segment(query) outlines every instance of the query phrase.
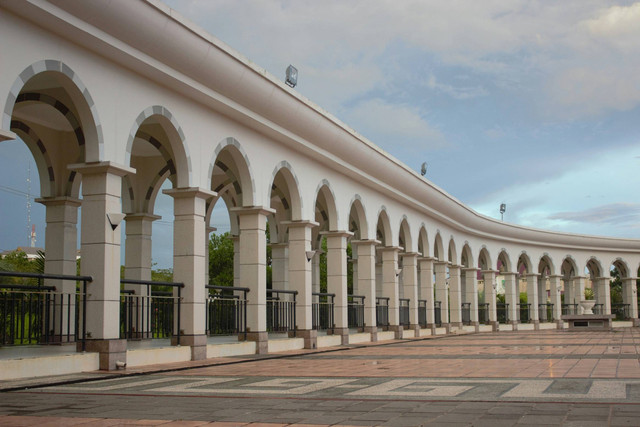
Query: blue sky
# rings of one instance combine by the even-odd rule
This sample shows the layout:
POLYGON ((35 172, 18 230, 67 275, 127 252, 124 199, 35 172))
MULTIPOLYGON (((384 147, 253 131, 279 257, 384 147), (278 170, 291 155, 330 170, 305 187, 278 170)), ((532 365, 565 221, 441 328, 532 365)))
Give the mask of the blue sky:
MULTIPOLYGON (((289 63, 299 69, 299 84, 295 89, 416 170, 424 160, 428 163, 427 178, 478 212, 497 218, 500 202, 507 203, 506 222, 575 233, 640 238, 640 204, 635 194, 640 185, 640 18, 640 4, 628 1, 565 0, 561 2, 504 0, 462 1, 389 0, 343 1, 169 0, 168 5, 282 80, 289 63)), ((0 144, 0 166, 8 187, 25 189, 24 160, 13 156, 10 142, 0 144)), ((0 188, 1 218, 13 219, 24 206, 24 200, 0 188)), ((0 248, 7 249, 27 242, 20 226, 12 230, 0 229, 0 248)), ((158 212, 171 221, 170 202, 159 200, 158 212)), ((225 230, 223 213, 211 221, 225 230)), ((160 264, 168 262, 159 251, 153 254, 160 264)))

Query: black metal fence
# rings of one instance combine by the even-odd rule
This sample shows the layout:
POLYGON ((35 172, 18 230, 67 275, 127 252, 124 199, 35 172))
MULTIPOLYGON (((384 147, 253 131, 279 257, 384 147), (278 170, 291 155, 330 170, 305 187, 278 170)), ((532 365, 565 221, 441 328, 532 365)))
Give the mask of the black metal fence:
POLYGON ((578 314, 578 304, 562 304, 562 315, 574 315, 578 314))
POLYGON ((425 300, 418 300, 418 322, 420 326, 420 327, 425 328, 427 327, 427 301, 425 300))
POLYGON ((348 327, 353 328, 364 329, 364 306, 365 296, 355 295, 348 295, 348 327))
POLYGON ((90 276, 79 276, 10 272, 0 272, 0 277, 18 279, 13 281, 22 283, 6 283, 0 284, 0 346, 26 345, 33 344, 48 344, 68 342, 81 342, 83 351, 85 347, 86 327, 86 300, 87 284, 93 280, 90 276), (75 282, 76 291, 68 293, 59 292, 55 286, 47 286, 43 284, 45 280, 54 280, 75 282))
POLYGON ((299 291, 285 290, 277 290, 267 289, 267 332, 281 332, 296 331, 296 298, 299 291))
POLYGON ((604 304, 602 303, 598 304, 595 304, 592 311, 593 311, 594 314, 598 314, 601 315, 605 314, 604 309, 604 304))
POLYGON ((527 303, 520 303, 522 304, 518 304, 518 321, 521 323, 529 323, 531 319, 530 311, 531 307, 531 304, 527 303))
POLYGON ((553 322, 554 318, 554 315, 553 310, 554 304, 550 303, 542 303, 544 304, 539 304, 538 307, 539 312, 538 314, 540 323, 541 322, 553 322))
POLYGON ((480 324, 489 324, 490 320, 489 315, 489 303, 480 303, 478 306, 478 320, 480 324))
POLYGON ((313 300, 312 305, 312 327, 316 330, 324 330, 333 329, 334 325, 334 302, 335 294, 331 293, 312 293, 313 300))
POLYGON ((210 285, 206 285, 208 292, 206 303, 206 332, 209 336, 226 335, 242 335, 246 338, 247 331, 246 327, 247 323, 247 294, 251 289, 243 287, 234 287, 210 285))
POLYGON ((376 325, 378 326, 389 327, 389 298, 385 297, 376 297, 376 325))
POLYGON ((620 321, 630 319, 630 304, 618 303, 614 303, 616 304, 611 304, 611 314, 614 314, 616 316, 614 320, 620 321))
POLYGON ((406 327, 410 325, 410 299, 399 299, 399 324, 406 327))
POLYGON ((180 345, 180 334, 181 290, 185 284, 174 282, 159 282, 129 279, 121 279, 121 285, 139 285, 141 290, 138 295, 135 290, 130 289, 120 290, 120 338, 130 340, 170 338, 175 335, 180 345), (172 288, 177 290, 177 295, 173 294, 172 288))
POLYGON ((506 324, 510 322, 509 313, 508 308, 509 310, 509 304, 507 303, 500 303, 500 302, 496 304, 497 318, 498 322, 504 324, 506 324))
POLYGON ((443 326, 442 325, 442 316, 441 301, 435 301, 434 304, 434 321, 437 327, 443 326))
POLYGON ((471 303, 462 303, 461 306, 461 319, 463 324, 466 325, 470 325, 471 321, 471 303))

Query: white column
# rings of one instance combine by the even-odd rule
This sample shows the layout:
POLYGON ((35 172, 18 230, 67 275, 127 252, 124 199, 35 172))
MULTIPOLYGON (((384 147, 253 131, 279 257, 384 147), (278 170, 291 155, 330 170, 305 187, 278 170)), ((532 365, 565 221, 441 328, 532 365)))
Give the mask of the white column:
MULTIPOLYGON (((564 277, 564 304, 577 304, 580 302, 576 298, 575 288, 573 284, 573 279, 568 277, 564 277)), ((577 310, 576 312, 572 314, 578 314, 577 310)))
POLYGON ((603 314, 611 314, 611 308, 610 285, 610 277, 599 277, 595 279, 595 284, 597 291, 597 304, 603 304, 603 314))
MULTIPOLYGON (((81 203, 78 199, 67 197, 56 197, 39 199, 35 200, 46 207, 45 259, 45 273, 50 274, 75 276, 77 272, 77 226, 78 208, 81 203)), ((65 295, 60 302, 56 301, 57 308, 56 312, 69 313, 75 313, 75 301, 76 285, 75 281, 46 280, 46 285, 55 287, 65 295)), ((62 324, 54 331, 54 335, 62 332, 62 342, 66 341, 66 333, 69 332, 69 341, 75 340, 75 317, 65 315, 62 320, 62 324)))
POLYGON ((450 315, 450 323, 456 326, 462 326, 461 306, 462 302, 461 295, 460 270, 460 266, 456 265, 449 266, 449 281, 450 315))
POLYGON ((288 243, 270 243, 271 251, 271 256, 272 288, 275 290, 288 290, 288 279, 289 275, 288 266, 288 243))
POLYGON ((321 289, 320 284, 321 284, 320 275, 320 255, 323 249, 319 248, 311 261, 312 267, 312 292, 319 293, 321 289))
POLYGON ((538 284, 537 282, 538 274, 530 273, 526 275, 527 287, 527 301, 530 305, 530 310, 529 312, 530 320, 534 325, 539 324, 538 295, 538 284))
MULTIPOLYGON (((204 270, 205 278, 205 284, 209 284, 210 277, 209 268, 209 263, 210 255, 209 251, 210 235, 212 232, 217 231, 216 227, 205 226, 205 244, 204 248, 205 258, 206 261, 204 270)), ((233 239, 233 235, 229 237, 233 239)), ((205 291, 205 295, 209 293, 205 291)))
POLYGON ((547 315, 547 306, 546 308, 547 300, 547 293, 546 288, 547 276, 539 275, 537 282, 538 296, 538 304, 545 304, 542 309, 543 310, 539 310, 539 322, 548 322, 547 315))
POLYGON ((233 284, 234 287, 245 287, 241 284, 240 275, 240 241, 239 236, 231 235, 230 238, 232 240, 234 249, 233 264, 233 269, 234 273, 233 284))
POLYGON ((554 320, 561 325, 563 324, 561 319, 562 313, 561 288, 561 282, 562 276, 556 275, 549 276, 550 287, 550 291, 551 303, 554 303, 553 308, 554 320))
POLYGON ((273 214, 274 210, 261 207, 253 207, 249 208, 230 208, 239 217, 239 238, 240 250, 239 257, 240 283, 251 290, 247 293, 247 339, 256 342, 256 353, 261 354, 268 353, 268 337, 266 321, 266 225, 268 215, 273 214))
POLYGON ((512 324, 515 325, 518 323, 518 316, 519 292, 517 280, 517 274, 512 272, 503 272, 504 279, 505 283, 505 302, 508 306, 509 319, 512 324))
POLYGON ((434 282, 433 278, 434 258, 426 257, 418 258, 420 271, 420 299, 425 300, 426 302, 426 315, 427 327, 434 328, 434 282))
POLYGON ((206 318, 205 314, 206 306, 204 268, 209 263, 204 250, 206 231, 206 201, 216 195, 214 192, 199 188, 190 187, 166 190, 162 192, 174 198, 174 263, 173 267, 174 281, 185 283, 180 292, 182 299, 180 317, 180 345, 190 345, 192 352, 192 360, 206 359, 206 318))
POLYGON ((334 324, 333 333, 342 337, 342 344, 348 344, 348 304, 347 273, 347 257, 346 253, 347 243, 347 239, 354 234, 346 231, 330 231, 332 232, 321 233, 327 238, 327 292, 335 294, 334 301, 334 324))
POLYGON ((489 303, 488 310, 488 315, 489 321, 493 324, 497 323, 497 304, 496 285, 497 287, 496 279, 496 275, 498 272, 494 270, 483 270, 482 272, 483 276, 485 297, 485 303, 489 303))
POLYGON ((355 241, 351 242, 353 247, 357 250, 358 258, 358 292, 365 297, 364 317, 365 331, 371 333, 371 342, 377 341, 376 308, 376 304, 375 253, 375 248, 380 242, 376 240, 363 240, 355 241))
POLYGON ((449 293, 446 284, 446 270, 448 263, 445 261, 434 261, 435 281, 435 301, 440 301, 441 313, 441 320, 443 325, 449 325, 449 293))
POLYGON ((575 276, 572 278, 574 295, 575 300, 578 305, 578 314, 584 313, 582 307, 579 302, 585 300, 585 287, 586 277, 582 276, 575 276))
POLYGON ((121 200, 122 176, 135 173, 133 169, 107 162, 100 163, 71 165, 68 167, 82 175, 82 185, 83 199, 82 204, 81 257, 81 267, 82 275, 93 276, 93 281, 89 286, 87 298, 87 338, 91 340, 86 347, 87 351, 100 351, 100 368, 112 370, 116 368, 116 361, 126 361, 126 340, 119 340, 120 332, 119 318, 120 288, 121 222, 124 217, 122 213, 121 200))
POLYGON ((399 297, 398 276, 396 272, 398 268, 398 257, 399 247, 382 247, 378 249, 382 255, 382 296, 389 298, 388 302, 389 306, 388 310, 389 314, 389 329, 396 332, 396 338, 401 338, 402 332, 399 323, 399 297))
POLYGON ((311 234, 312 228, 318 226, 318 223, 311 221, 289 221, 281 223, 289 228, 289 281, 290 289, 298 292, 296 299, 296 317, 297 327, 296 336, 303 336, 305 343, 305 348, 310 349, 316 348, 317 342, 317 331, 312 328, 312 269, 311 261, 307 257, 307 251, 311 251, 311 234))
POLYGON ((637 278, 630 277, 632 278, 621 278, 622 282, 623 294, 623 304, 629 304, 629 317, 632 319, 638 319, 638 314, 637 291, 636 282, 637 278))
MULTIPOLYGON (((464 268, 465 288, 466 295, 465 296, 465 302, 470 303, 471 305, 470 319, 472 324, 478 325, 478 285, 477 276, 478 268, 464 268)), ((485 293, 486 296, 486 290, 485 293)))
POLYGON ((417 265, 418 253, 412 252, 414 253, 406 253, 402 254, 402 260, 403 264, 402 273, 402 282, 404 290, 404 298, 409 298, 409 312, 410 328, 417 332, 420 328, 418 318, 418 280, 417 265))

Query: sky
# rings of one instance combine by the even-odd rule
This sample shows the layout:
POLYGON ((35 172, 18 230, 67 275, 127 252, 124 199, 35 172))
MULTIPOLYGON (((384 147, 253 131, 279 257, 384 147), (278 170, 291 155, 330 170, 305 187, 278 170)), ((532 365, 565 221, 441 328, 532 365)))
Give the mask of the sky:
MULTIPOLYGON (((506 203, 505 221, 526 226, 576 233, 640 239, 640 201, 635 196, 640 180, 640 2, 593 0, 534 1, 508 0, 458 1, 398 0, 282 1, 260 0, 166 0, 168 5, 282 81, 289 63, 299 70, 297 91, 415 170, 427 161, 427 178, 456 198, 484 215, 500 219, 499 204, 506 203)), ((5 179, 0 187, 1 219, 25 218, 25 196, 6 189, 26 191, 26 165, 30 157, 20 142, 0 143, 0 174, 5 179)), ((0 228, 0 250, 27 244, 27 224, 7 230, 0 228)), ((163 230, 171 226, 171 201, 158 199, 158 211, 164 219, 153 227, 163 230)), ((220 209, 212 221, 222 231, 228 230, 224 211, 220 209)), ((44 230, 44 209, 31 215, 39 230, 44 230)), ((157 251, 154 256, 162 266, 168 262, 157 251)))

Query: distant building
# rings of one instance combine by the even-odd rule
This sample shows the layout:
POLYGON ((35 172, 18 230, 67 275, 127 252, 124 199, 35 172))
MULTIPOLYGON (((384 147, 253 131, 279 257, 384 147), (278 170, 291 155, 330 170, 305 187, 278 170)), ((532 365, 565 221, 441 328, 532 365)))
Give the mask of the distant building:
POLYGON ((33 247, 25 246, 23 247, 18 247, 14 250, 8 251, 4 251, 0 253, 0 257, 4 258, 6 256, 13 252, 18 251, 24 252, 29 260, 37 259, 38 257, 38 252, 43 252, 44 254, 44 248, 38 247, 33 247))

